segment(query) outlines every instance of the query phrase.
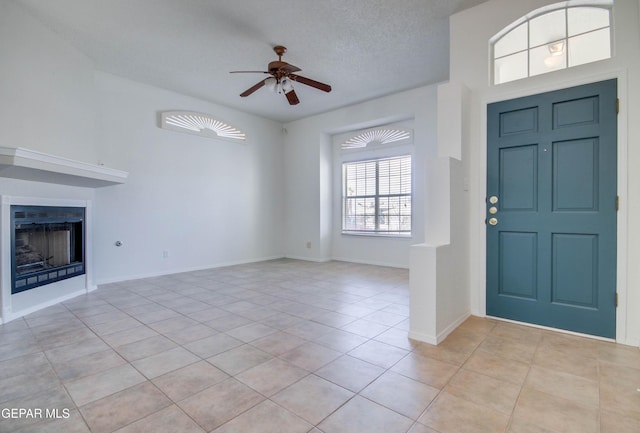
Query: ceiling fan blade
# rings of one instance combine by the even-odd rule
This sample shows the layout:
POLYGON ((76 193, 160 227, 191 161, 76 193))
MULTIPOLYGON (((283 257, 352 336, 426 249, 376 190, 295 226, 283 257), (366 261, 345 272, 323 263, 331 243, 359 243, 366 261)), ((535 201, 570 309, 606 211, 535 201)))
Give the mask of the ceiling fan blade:
POLYGON ((250 95, 265 85, 265 84, 264 80, 262 80, 260 81, 250 88, 246 90, 242 93, 240 95, 241 97, 245 97, 250 95))
POLYGON ((299 103, 300 102, 294 90, 291 90, 285 94, 290 105, 295 105, 299 103))
POLYGON ((286 66, 281 67, 281 70, 285 71, 287 73, 292 73, 297 72, 302 70, 296 66, 289 64, 284 65, 286 66))
POLYGON ((297 75, 291 74, 290 73, 289 78, 300 83, 313 87, 325 92, 331 92, 332 89, 330 85, 319 82, 308 78, 297 75))
POLYGON ((259 73, 270 74, 270 72, 264 71, 230 71, 230 73, 259 73))

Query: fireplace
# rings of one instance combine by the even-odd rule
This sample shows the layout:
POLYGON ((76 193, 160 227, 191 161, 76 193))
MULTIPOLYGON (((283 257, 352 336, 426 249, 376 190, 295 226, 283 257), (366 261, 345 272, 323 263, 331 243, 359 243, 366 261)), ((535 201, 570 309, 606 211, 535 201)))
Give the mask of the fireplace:
POLYGON ((15 294, 58 281, 85 274, 85 207, 34 206, 12 205, 10 209, 12 278, 11 293, 15 294))
MULTIPOLYGON (((98 289, 93 280, 93 202, 97 189, 125 183, 128 173, 101 165, 92 164, 25 148, 0 146, 0 323, 5 323, 98 289)), ((43 148, 51 144, 42 143, 43 148)))

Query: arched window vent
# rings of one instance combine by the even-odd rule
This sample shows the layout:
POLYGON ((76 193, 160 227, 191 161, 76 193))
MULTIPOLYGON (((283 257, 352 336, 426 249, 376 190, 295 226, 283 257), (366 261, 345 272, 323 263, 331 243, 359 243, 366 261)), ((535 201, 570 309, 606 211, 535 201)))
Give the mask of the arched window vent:
POLYGON ((344 141, 341 145, 341 149, 354 149, 366 147, 370 145, 385 144, 406 140, 412 137, 411 131, 406 129, 399 129, 380 128, 376 129, 365 131, 344 141))
POLYGON ((246 134, 225 122, 216 119, 209 114, 187 111, 168 111, 161 113, 161 128, 180 132, 184 132, 211 138, 221 138, 236 141, 242 141, 246 140, 246 134))

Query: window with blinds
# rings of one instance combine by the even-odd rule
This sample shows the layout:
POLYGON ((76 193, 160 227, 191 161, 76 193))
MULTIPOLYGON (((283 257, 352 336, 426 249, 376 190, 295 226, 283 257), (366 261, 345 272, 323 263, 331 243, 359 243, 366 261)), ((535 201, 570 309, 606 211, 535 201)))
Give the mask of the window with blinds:
POLYGON ((404 156, 343 163, 343 214, 342 233, 365 233, 399 235, 411 235, 412 205, 411 155, 404 156))

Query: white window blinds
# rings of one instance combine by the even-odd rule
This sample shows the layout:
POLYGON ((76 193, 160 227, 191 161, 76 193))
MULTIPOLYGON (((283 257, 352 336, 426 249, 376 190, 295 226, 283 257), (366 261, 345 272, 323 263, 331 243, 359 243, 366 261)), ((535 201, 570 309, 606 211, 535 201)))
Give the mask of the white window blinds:
POLYGON ((354 162, 343 162, 343 220, 342 229, 343 233, 361 233, 402 234, 407 235, 411 234, 412 195, 411 156, 400 156, 402 157, 385 158, 354 162))

